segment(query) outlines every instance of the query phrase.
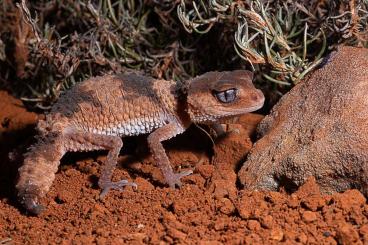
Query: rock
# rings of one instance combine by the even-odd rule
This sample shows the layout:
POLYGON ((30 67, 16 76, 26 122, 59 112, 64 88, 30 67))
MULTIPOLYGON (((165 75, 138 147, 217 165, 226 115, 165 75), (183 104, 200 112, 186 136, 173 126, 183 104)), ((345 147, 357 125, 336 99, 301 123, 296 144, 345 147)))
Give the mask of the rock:
POLYGON ((353 187, 360 189, 366 196, 368 192, 368 102, 367 94, 368 88, 368 49, 347 47, 341 47, 332 56, 325 66, 317 70, 304 81, 296 85, 289 93, 285 95, 273 109, 269 115, 265 117, 259 125, 257 131, 260 138, 255 144, 238 174, 240 181, 244 188, 276 190, 282 186, 290 190, 294 190, 305 182, 309 176, 314 176, 322 192, 342 191, 353 187))
POLYGON ((358 233, 351 224, 347 223, 343 223, 345 224, 339 224, 339 226, 337 232, 337 239, 340 245, 341 244, 345 245, 350 244, 363 244, 360 240, 359 238, 359 234, 358 233))
POLYGON ((265 215, 267 216, 262 216, 261 219, 261 225, 263 228, 270 229, 273 227, 273 217, 270 215, 265 215))
POLYGON ((247 222, 247 226, 249 230, 254 231, 258 231, 262 228, 261 227, 260 223, 256 220, 250 220, 247 222))
POLYGON ((214 171, 214 166, 209 164, 202 164, 204 165, 200 165, 195 169, 203 178, 208 179, 211 177, 214 171))
POLYGON ((235 212, 235 207, 233 203, 232 203, 230 199, 226 198, 222 198, 220 201, 219 208, 220 212, 224 213, 222 214, 230 215, 235 212))
POLYGON ((332 197, 332 201, 336 204, 337 207, 343 210, 353 210, 358 208, 364 206, 366 202, 366 198, 358 191, 353 189, 354 190, 347 190, 346 192, 337 194, 332 197))
POLYGON ((275 229, 271 230, 270 237, 270 239, 278 241, 280 241, 284 238, 284 234, 282 230, 278 228, 279 229, 275 229))
POLYGON ((322 209, 326 204, 324 197, 321 195, 319 186, 316 182, 314 177, 311 177, 307 179, 307 181, 294 193, 300 200, 301 204, 303 207, 312 211, 317 211, 318 209, 322 209))
POLYGON ((315 212, 309 211, 305 211, 304 213, 303 211, 302 217, 303 221, 307 223, 310 223, 317 220, 317 216, 315 212))

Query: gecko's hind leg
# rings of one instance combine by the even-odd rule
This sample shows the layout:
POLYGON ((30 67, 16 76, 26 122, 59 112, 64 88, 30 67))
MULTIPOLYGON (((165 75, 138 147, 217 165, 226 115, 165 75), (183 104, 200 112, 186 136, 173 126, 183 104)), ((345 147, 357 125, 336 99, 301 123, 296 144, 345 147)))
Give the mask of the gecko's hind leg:
POLYGON ((83 151, 84 150, 103 149, 108 150, 107 161, 102 165, 101 175, 99 179, 98 184, 102 191, 99 198, 103 198, 111 189, 122 190, 124 186, 129 186, 138 187, 135 183, 125 180, 121 180, 116 182, 111 181, 112 176, 117 163, 119 152, 123 145, 122 139, 117 136, 105 135, 89 133, 69 133, 68 137, 79 144, 83 151))

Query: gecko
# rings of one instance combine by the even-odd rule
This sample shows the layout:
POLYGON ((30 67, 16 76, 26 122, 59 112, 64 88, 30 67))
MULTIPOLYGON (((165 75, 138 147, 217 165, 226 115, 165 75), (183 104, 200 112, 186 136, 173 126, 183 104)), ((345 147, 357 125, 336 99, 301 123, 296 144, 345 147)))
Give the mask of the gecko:
POLYGON ((60 96, 44 119, 38 121, 36 141, 25 154, 23 164, 18 171, 18 180, 16 186, 18 200, 29 213, 39 215, 45 208, 39 201, 50 189, 63 156, 66 152, 75 152, 99 150, 108 150, 106 161, 102 165, 98 185, 102 190, 100 195, 101 199, 112 189, 121 190, 125 186, 137 186, 134 182, 123 180, 113 182, 112 177, 123 142, 123 137, 148 134, 147 139, 149 148, 155 162, 160 169, 167 185, 173 188, 181 186, 180 178, 192 174, 191 170, 175 173, 165 152, 162 142, 182 133, 192 124, 200 124, 215 125, 224 119, 255 111, 262 107, 265 99, 263 93, 252 84, 253 73, 246 70, 233 70, 235 71, 208 72, 183 82, 179 82, 156 79, 146 76, 133 73, 127 73, 94 77, 77 84, 60 96))

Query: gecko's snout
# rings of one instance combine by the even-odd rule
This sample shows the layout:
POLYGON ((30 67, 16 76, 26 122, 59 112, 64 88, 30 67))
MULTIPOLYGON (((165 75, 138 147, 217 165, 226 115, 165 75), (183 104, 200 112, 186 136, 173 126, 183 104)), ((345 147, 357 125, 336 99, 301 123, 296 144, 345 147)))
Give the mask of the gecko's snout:
POLYGON ((255 90, 249 93, 247 100, 249 104, 249 107, 252 107, 253 112, 254 111, 259 109, 263 107, 265 101, 265 97, 261 90, 257 89, 255 89, 255 90))
POLYGON ((261 104, 262 103, 264 103, 265 99, 265 97, 262 91, 258 89, 257 89, 251 94, 251 98, 252 100, 261 104))

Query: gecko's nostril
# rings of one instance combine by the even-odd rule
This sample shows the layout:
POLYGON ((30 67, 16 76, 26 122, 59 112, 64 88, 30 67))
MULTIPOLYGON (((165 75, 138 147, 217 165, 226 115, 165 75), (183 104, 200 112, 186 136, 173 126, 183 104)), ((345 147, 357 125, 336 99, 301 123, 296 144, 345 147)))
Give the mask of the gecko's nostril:
POLYGON ((250 95, 251 99, 251 100, 256 101, 258 101, 260 98, 257 94, 253 93, 250 95))

